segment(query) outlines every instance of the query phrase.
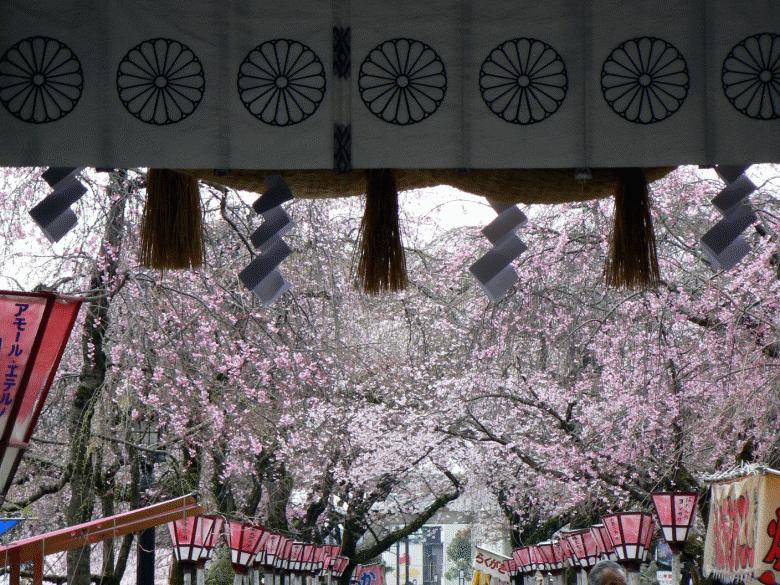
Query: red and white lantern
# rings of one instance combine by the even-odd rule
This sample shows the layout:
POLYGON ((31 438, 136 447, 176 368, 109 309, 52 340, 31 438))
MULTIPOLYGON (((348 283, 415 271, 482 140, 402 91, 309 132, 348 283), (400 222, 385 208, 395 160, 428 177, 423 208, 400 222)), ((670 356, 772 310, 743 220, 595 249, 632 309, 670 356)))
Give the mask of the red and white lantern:
POLYGON ((554 561, 556 570, 562 571, 565 567, 566 559, 566 555, 561 544, 559 540, 555 540, 553 543, 554 561))
POLYGON ((677 585, 680 580, 680 556, 694 521, 698 494, 694 492, 661 492, 652 494, 652 499, 664 538, 672 551, 672 585, 677 585))
POLYGON ((534 571, 543 571, 548 570, 548 566, 544 555, 542 551, 538 545, 533 546, 529 547, 530 551, 530 556, 532 563, 532 567, 534 571))
POLYGON ((585 568, 589 568, 593 566, 598 562, 601 551, 593 534, 590 529, 583 529, 566 533, 563 539, 569 546, 580 567, 585 568))
POLYGON ((276 564, 277 556, 283 552, 282 550, 287 539, 276 533, 266 531, 265 535, 261 539, 260 545, 256 557, 256 567, 259 563, 263 568, 266 585, 276 585, 277 581, 276 564))
POLYGON ((23 454, 27 448, 56 372, 82 302, 80 298, 66 297, 45 292, 37 293, 25 293, 0 291, 0 504, 4 500, 23 454))
POLYGON ((652 494, 652 499, 665 540, 673 551, 680 551, 686 542, 695 517, 696 505, 698 498, 698 494, 694 492, 660 492, 652 494))
POLYGON ((529 573, 532 571, 531 566, 530 552, 529 547, 522 547, 520 548, 514 549, 512 555, 517 564, 519 572, 524 573, 529 573))
POLYGON ((510 576, 514 577, 519 574, 519 566, 514 559, 509 559, 507 562, 507 570, 510 576))
POLYGON ((302 571, 305 573, 309 573, 313 572, 315 564, 315 555, 318 547, 315 545, 310 543, 306 543, 303 548, 301 565, 302 563, 302 571))
POLYGON ((341 577, 347 568, 349 564, 349 558, 341 556, 337 556, 334 561, 331 571, 333 577, 341 577))
POLYGON ((311 573, 318 575, 322 573, 324 566, 328 558, 329 548, 325 545, 314 546, 312 558, 312 564, 311 573))
POLYGON ((258 550, 264 529, 255 525, 237 521, 228 521, 226 537, 227 543, 231 551, 231 562, 236 575, 234 582, 235 585, 241 585, 245 581, 244 577, 248 575, 251 568, 258 550))
POLYGON ((284 537, 281 537, 274 562, 274 567, 276 571, 282 573, 283 575, 289 572, 292 554, 293 541, 284 537))
POLYGON ((286 539, 279 534, 270 532, 264 544, 262 552, 262 563, 267 569, 271 570, 275 568, 276 556, 280 552, 284 542, 286 539))
POLYGON ((537 544, 536 547, 540 554, 544 569, 555 575, 559 569, 556 564, 555 552, 553 542, 549 541, 545 541, 537 544))
POLYGON ((202 569, 206 565, 207 561, 211 559, 213 552, 223 535, 223 530, 224 520, 221 516, 211 515, 212 516, 204 516, 213 520, 212 528, 204 542, 200 557, 197 562, 199 567, 202 569))
POLYGON ((648 554, 655 528, 654 520, 650 514, 639 512, 622 512, 605 516, 601 518, 606 528, 619 561, 636 566, 647 559, 648 554))
POLYGON ((638 582, 638 572, 640 564, 646 560, 655 530, 655 522, 650 514, 639 512, 622 512, 605 516, 601 519, 606 528, 619 561, 627 567, 629 584, 634 584, 638 582))
POLYGON ((291 573, 299 573, 303 572, 303 555, 305 543, 301 542, 293 541, 290 546, 289 561, 288 568, 291 573))
POLYGON ((254 557, 252 565, 253 569, 253 577, 254 581, 259 583, 259 574, 262 570, 264 564, 266 543, 267 543, 272 533, 268 530, 264 530, 257 547, 257 552, 254 557))
POLYGON ((221 520, 213 516, 192 516, 181 518, 169 523, 168 526, 173 546, 173 555, 182 566, 184 573, 184 585, 192 584, 192 574, 197 573, 202 557, 206 554, 215 529, 221 529, 221 520), (219 525, 216 520, 220 520, 219 525))
POLYGON ((322 549, 325 549, 325 554, 323 561, 322 570, 320 574, 322 576, 331 576, 332 574, 331 570, 342 549, 339 545, 323 545, 322 549))
POLYGON ((604 524, 595 524, 590 527, 590 531, 597 545, 601 559, 606 560, 618 560, 610 537, 609 532, 604 524))
POLYGON ((289 550, 287 567, 291 575, 292 582, 300 581, 302 583, 305 579, 305 575, 310 569, 314 545, 296 541, 291 541, 289 548, 285 547, 285 553, 289 550))

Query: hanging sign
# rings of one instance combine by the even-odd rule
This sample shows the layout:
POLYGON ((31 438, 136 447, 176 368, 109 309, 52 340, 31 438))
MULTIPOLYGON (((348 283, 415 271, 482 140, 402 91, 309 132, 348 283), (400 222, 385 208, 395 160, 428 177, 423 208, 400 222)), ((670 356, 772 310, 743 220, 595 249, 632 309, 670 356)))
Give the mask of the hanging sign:
POLYGON ((248 2, 149 0, 0 0, 0 165, 205 168, 210 169, 453 168, 561 168, 777 162, 780 154, 780 4, 775 0, 707 0, 705 11, 700 1, 634 0, 547 1, 523 0, 399 0, 248 2))
POLYGON ((780 474, 758 472, 742 478, 713 484, 711 488, 711 501, 704 555, 704 576, 714 575, 724 582, 753 578, 766 585, 780 584, 780 474))
POLYGON ((49 293, 24 293, 0 291, 0 502, 4 499, 23 453, 27 447, 56 372, 78 312, 83 299, 63 297, 49 293))
POLYGON ((490 575, 494 581, 510 582, 510 577, 503 562, 511 558, 494 552, 493 552, 478 546, 475 549, 475 556, 472 565, 473 571, 478 571, 483 575, 490 575))

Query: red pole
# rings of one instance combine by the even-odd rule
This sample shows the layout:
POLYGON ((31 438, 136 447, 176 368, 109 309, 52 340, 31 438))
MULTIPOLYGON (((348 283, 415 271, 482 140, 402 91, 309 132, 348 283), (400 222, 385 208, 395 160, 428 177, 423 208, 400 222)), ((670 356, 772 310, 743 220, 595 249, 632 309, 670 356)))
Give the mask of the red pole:
POLYGON ((18 561, 18 556, 14 555, 11 560, 10 575, 10 585, 20 585, 20 565, 18 561))
POLYGON ((43 581, 43 571, 44 559, 42 556, 34 559, 33 572, 33 585, 42 585, 43 581))

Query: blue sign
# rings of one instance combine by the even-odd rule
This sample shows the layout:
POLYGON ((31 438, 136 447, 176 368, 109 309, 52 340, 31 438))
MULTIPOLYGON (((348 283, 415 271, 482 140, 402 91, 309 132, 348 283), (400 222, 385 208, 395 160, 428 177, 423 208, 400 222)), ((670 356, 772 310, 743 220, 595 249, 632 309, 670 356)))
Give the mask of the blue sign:
POLYGON ((0 519, 0 535, 4 534, 12 529, 21 522, 21 519, 0 519))

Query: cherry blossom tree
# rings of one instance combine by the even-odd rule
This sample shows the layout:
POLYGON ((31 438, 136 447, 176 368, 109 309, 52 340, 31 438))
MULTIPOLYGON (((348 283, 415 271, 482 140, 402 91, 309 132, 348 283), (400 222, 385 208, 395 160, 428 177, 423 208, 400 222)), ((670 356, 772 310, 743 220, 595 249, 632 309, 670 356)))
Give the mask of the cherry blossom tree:
MULTIPOLYGON (((289 205, 297 226, 286 238, 295 252, 281 267, 296 286, 272 308, 261 308, 236 278, 254 252, 247 238, 257 221, 249 195, 202 186, 206 253, 202 270, 159 272, 139 267, 137 231, 143 202, 143 175, 136 170, 89 176, 90 192, 79 205, 80 225, 64 242, 50 247, 24 213, 44 194, 39 169, 10 169, 0 176, 0 241, 3 285, 19 288, 43 287, 88 297, 31 447, 23 462, 5 509, 28 509, 59 526, 199 489, 208 508, 317 541, 339 541, 353 566, 377 556, 475 484, 487 486, 507 514, 518 538, 529 535, 552 517, 568 520, 593 517, 609 508, 647 504, 648 494, 661 486, 695 486, 699 474, 731 466, 738 460, 778 462, 778 329, 777 182, 771 168, 760 169, 767 181, 753 198, 762 221, 762 234, 750 235, 755 251, 731 273, 713 274, 702 258, 696 240, 717 218, 709 200, 721 186, 712 172, 682 168, 652 188, 663 283, 654 291, 606 290, 602 274, 612 213, 609 201, 531 207, 523 237, 529 248, 519 261, 520 284, 501 303, 488 303, 466 269, 488 245, 475 228, 438 229, 427 216, 404 214, 411 287, 397 296, 366 297, 353 288, 352 259, 360 212, 359 201, 295 201, 289 205), (152 420, 161 431, 158 445, 146 445, 138 438, 139 423, 152 420), (145 457, 157 458, 154 487, 140 482, 145 457)), ((133 540, 127 537, 116 550, 109 542, 99 554, 105 580, 121 580, 133 540)), ((68 571, 79 584, 89 581, 89 555, 73 555, 68 571)))

